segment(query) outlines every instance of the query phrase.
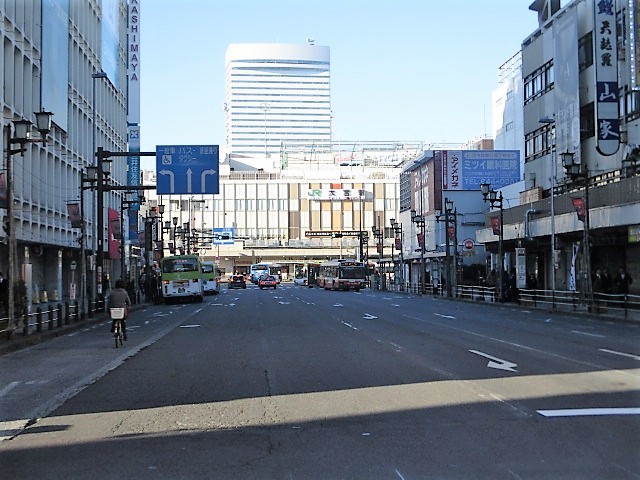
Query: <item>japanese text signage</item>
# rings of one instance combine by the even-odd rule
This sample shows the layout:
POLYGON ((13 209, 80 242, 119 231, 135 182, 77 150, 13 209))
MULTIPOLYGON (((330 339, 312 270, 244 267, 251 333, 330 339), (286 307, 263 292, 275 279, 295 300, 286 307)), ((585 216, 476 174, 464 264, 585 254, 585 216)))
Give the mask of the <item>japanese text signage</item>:
POLYGON ((520 152, 516 150, 446 150, 441 152, 443 184, 443 190, 479 190, 482 183, 490 183, 495 190, 520 180, 520 152))
POLYGON ((156 146, 157 195, 172 194, 219 194, 219 145, 186 145, 184 146, 156 146))
POLYGON ((338 188, 333 188, 331 189, 309 189, 307 194, 308 200, 364 200, 366 197, 366 192, 362 189, 338 188))
POLYGON ((609 156, 615 154, 619 147, 618 90, 618 69, 615 9, 614 8, 615 0, 594 0, 594 48, 595 54, 594 63, 596 74, 596 147, 599 153, 609 156))

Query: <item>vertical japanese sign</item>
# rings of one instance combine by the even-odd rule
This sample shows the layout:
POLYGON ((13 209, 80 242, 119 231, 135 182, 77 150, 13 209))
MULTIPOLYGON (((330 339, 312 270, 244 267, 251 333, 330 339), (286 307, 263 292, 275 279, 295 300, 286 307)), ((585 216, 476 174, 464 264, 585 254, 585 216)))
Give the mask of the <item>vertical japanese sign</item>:
POLYGON ((115 209, 109 208, 108 211, 108 258, 113 259, 120 259, 120 251, 119 249, 120 245, 119 238, 122 234, 119 213, 115 209))
POLYGON ((609 156, 615 154, 619 147, 618 87, 618 70, 615 6, 614 0, 594 0, 594 50, 595 54, 594 63, 596 75, 596 149, 603 155, 609 156))

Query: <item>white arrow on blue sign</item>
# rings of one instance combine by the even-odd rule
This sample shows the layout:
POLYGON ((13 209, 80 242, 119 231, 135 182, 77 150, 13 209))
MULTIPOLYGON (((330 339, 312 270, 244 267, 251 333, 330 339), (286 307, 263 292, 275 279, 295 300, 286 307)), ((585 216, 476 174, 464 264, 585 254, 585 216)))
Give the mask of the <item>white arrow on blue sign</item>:
POLYGON ((156 165, 157 195, 172 194, 219 194, 219 145, 175 145, 173 146, 156 146, 156 165))

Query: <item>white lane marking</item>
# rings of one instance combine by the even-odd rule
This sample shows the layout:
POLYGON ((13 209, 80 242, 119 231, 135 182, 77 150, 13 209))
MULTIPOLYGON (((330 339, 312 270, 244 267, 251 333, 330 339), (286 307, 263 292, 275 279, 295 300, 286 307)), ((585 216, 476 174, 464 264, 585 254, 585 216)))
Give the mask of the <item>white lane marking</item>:
POLYGON ((626 357, 631 358, 636 360, 640 360, 640 356, 632 354, 620 352, 612 350, 600 348, 599 351, 612 354, 626 357))
POLYGON ((337 307, 343 307, 343 305, 341 304, 335 304, 332 306, 337 307))
POLYGON ((403 347, 400 345, 393 342, 390 342, 391 345, 395 348, 396 352, 399 352, 403 350, 403 347))
POLYGON ((0 389, 0 397, 2 397, 8 393, 10 391, 17 387, 21 382, 17 381, 14 381, 5 386, 4 388, 0 389))
POLYGON ((31 421, 27 419, 19 419, 21 420, 4 421, 0 421, 0 442, 7 440, 12 438, 21 432, 31 421))
POLYGON ((278 303, 282 305, 288 305, 292 302, 288 302, 280 301, 278 303))
POLYGON ((341 321, 342 324, 356 331, 358 331, 358 328, 347 322, 343 321, 341 321))
POLYGON ((515 367, 519 366, 515 363, 507 361, 476 350, 469 350, 469 352, 482 356, 489 359, 491 361, 487 365, 487 367, 509 371, 516 372, 515 367))
POLYGON ((398 469, 395 469, 395 473, 397 474, 400 479, 401 480, 405 480, 404 476, 402 475, 398 469))
POLYGON ((447 315, 436 313, 433 314, 435 315, 444 318, 451 319, 455 319, 456 317, 451 315, 447 315))
POLYGON ((179 328, 197 328, 201 326, 198 324, 192 324, 190 325, 180 325, 179 328))
POLYGON ((599 338, 605 338, 605 335, 595 334, 587 332, 580 331, 576 330, 572 330, 572 333, 587 336, 599 338))
POLYGON ((376 319, 379 317, 369 314, 370 313, 365 313, 363 317, 363 318, 369 320, 376 319))
POLYGON ((583 416, 596 416, 619 415, 640 415, 640 408, 636 407, 631 407, 627 408, 595 408, 573 409, 543 410, 536 410, 541 415, 547 417, 560 417, 583 416))
POLYGON ((391 304, 392 307, 400 307, 400 305, 398 304, 391 304))

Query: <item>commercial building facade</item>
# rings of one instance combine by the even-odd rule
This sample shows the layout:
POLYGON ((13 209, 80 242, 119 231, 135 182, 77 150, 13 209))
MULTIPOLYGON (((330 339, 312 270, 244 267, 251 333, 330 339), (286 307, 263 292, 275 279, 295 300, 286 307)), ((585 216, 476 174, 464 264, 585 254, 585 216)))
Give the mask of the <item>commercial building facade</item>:
MULTIPOLYGON (((534 2, 531 7, 546 12, 539 28, 522 43, 522 74, 524 81, 525 186, 520 196, 520 206, 504 210, 504 250, 512 253, 518 248, 525 249, 527 274, 536 277, 539 287, 579 291, 592 294, 592 277, 597 269, 607 269, 613 274, 621 266, 629 270, 632 277, 640 277, 640 244, 638 238, 640 211, 640 181, 638 168, 640 137, 640 91, 636 74, 638 70, 638 2, 577 0, 560 9, 551 2, 534 2)), ((478 231, 477 239, 496 255, 499 240, 489 227, 478 231)), ((507 260, 505 268, 516 268, 514 262, 507 260)), ((495 213, 487 214, 487 226, 495 213)))
MULTIPOLYGON (((96 165, 95 149, 99 146, 111 151, 127 151, 127 29, 129 9, 139 2, 120 0, 73 2, 65 0, 34 1, 26 2, 5 2, 0 5, 0 15, 3 19, 0 82, 3 87, 2 104, 4 132, 2 146, 5 153, 2 159, 3 181, 10 182, 14 216, 11 235, 17 237, 17 275, 25 280, 29 305, 44 300, 66 301, 80 296, 82 267, 86 265, 90 296, 96 293, 94 258, 90 253, 96 251, 98 227, 96 223, 94 183, 86 182, 87 168, 96 165), (23 120, 34 121, 34 111, 52 112, 53 127, 45 142, 27 142, 23 155, 11 155, 12 175, 7 179, 7 151, 13 122, 23 120), (87 255, 83 258, 82 245, 87 255)), ((111 161, 109 182, 115 185, 127 185, 128 159, 111 161)), ((105 193, 105 219, 109 210, 119 209, 119 196, 116 191, 105 193)), ((3 232, 4 240, 0 246, 0 270, 8 272, 7 235, 3 232)), ((105 221, 104 236, 108 233, 105 221)))

